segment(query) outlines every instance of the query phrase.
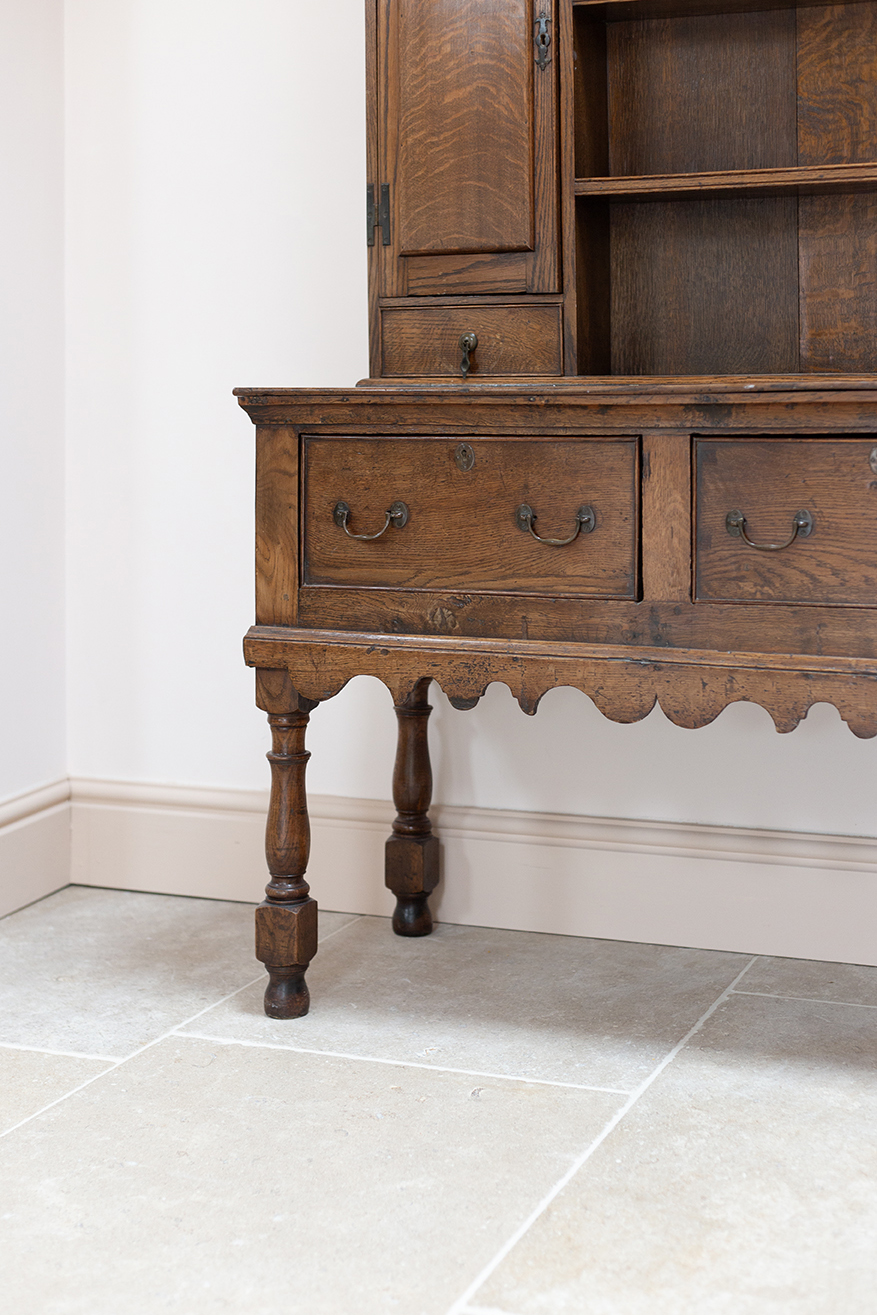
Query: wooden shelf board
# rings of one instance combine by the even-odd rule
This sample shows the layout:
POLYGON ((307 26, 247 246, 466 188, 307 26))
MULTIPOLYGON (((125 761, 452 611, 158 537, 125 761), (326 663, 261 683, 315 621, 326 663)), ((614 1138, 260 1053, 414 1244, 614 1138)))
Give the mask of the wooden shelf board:
POLYGON ((821 194, 840 192, 872 191, 877 188, 877 161, 858 164, 694 173, 689 174, 582 178, 574 179, 575 196, 619 198, 666 199, 701 194, 732 196, 758 195, 821 194))
MULTIPOLYGON (((729 13, 756 12, 773 9, 823 7, 826 0, 571 0, 574 11, 582 12, 595 20, 618 21, 666 17, 683 17, 729 13)), ((847 0, 848 3, 873 3, 875 0, 847 0)))

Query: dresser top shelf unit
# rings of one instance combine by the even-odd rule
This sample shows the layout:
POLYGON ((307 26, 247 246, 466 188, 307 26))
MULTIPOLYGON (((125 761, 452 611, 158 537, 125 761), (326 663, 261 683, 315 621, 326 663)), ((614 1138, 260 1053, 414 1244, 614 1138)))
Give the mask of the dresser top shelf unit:
POLYGON ((577 367, 582 374, 857 373, 874 369, 877 355, 877 5, 871 0, 833 6, 633 3, 573 3, 574 176, 567 184, 575 219, 577 367))

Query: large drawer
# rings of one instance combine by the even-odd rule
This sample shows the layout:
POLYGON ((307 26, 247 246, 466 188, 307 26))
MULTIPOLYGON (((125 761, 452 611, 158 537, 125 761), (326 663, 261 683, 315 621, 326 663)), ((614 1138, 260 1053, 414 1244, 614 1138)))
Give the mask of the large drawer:
POLYGON ((302 584, 480 592, 537 593, 631 599, 637 597, 639 446, 636 438, 554 440, 481 438, 359 438, 308 437, 304 439, 302 584), (407 523, 392 519, 378 539, 358 539, 349 535, 379 532, 395 503, 407 505, 407 523), (528 505, 534 514, 532 529, 544 538, 573 540, 561 546, 536 541, 518 511, 528 505), (591 508, 592 518, 577 519, 582 507, 591 508), (346 523, 338 503, 350 508, 346 523))
POLYGON ((549 376, 562 374, 561 307, 557 304, 535 304, 487 305, 474 303, 464 306, 384 308, 381 313, 382 369, 384 376, 402 377, 433 376, 461 378, 462 353, 459 341, 464 334, 475 333, 478 345, 471 354, 469 378, 495 376, 549 376))
POLYGON ((696 441, 696 598, 701 600, 877 606, 877 436, 826 437, 701 439, 696 441))

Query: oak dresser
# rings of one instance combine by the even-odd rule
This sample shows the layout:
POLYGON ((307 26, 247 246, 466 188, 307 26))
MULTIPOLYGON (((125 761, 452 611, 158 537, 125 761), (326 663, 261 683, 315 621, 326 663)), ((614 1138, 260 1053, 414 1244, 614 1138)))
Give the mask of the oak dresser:
POLYGON ((351 389, 236 389, 257 430, 257 612, 244 646, 273 735, 267 898, 257 911, 257 954, 269 971, 265 1011, 278 1018, 307 1012, 306 969, 316 950, 316 905, 309 893, 305 731, 310 713, 358 674, 375 675, 392 690, 398 721, 394 826, 386 848, 386 883, 397 897, 394 931, 415 937, 432 930, 428 899, 438 880, 438 843, 429 823, 428 685, 435 679, 458 709, 472 708, 491 681, 505 682, 528 714, 554 685, 579 687, 609 719, 632 723, 659 705, 676 725, 702 727, 735 699, 765 706, 781 731, 792 730, 814 702, 832 702, 857 736, 877 735, 877 21, 875 0, 832 6, 726 0, 368 0, 368 241, 371 309, 371 377, 351 389))

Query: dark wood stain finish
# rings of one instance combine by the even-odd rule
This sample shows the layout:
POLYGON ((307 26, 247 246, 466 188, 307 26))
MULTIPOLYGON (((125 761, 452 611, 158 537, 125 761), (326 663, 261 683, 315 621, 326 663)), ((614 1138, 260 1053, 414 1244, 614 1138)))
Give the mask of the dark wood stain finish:
POLYGON ((274 746, 268 755, 272 780, 266 835, 266 856, 270 879, 263 904, 256 910, 256 957, 265 964, 269 977, 264 1003, 266 1015, 282 1018, 300 1017, 308 1012, 310 999, 304 975, 317 950, 317 904, 309 895, 309 886, 305 879, 310 849, 310 833, 305 785, 305 771, 309 755, 304 746, 309 714, 318 702, 303 697, 293 686, 287 671, 264 668, 257 672, 257 704, 267 711, 274 746))
POLYGON ((799 239, 801 294, 800 317, 802 370, 848 372, 877 369, 877 195, 856 195, 800 199, 799 239))
POLYGON ((637 549, 637 442, 633 439, 557 441, 484 439, 473 443, 474 466, 462 471, 455 460, 456 444, 443 439, 343 438, 306 438, 304 450, 305 485, 303 535, 304 585, 328 584, 403 589, 455 589, 463 582, 467 594, 489 591, 635 598, 637 549), (581 505, 593 505, 597 528, 562 548, 540 543, 517 527, 514 514, 521 504, 531 505, 537 517, 535 530, 545 538, 567 538, 576 528, 576 514, 581 505), (333 509, 339 500, 350 505, 353 532, 372 533, 383 524, 386 510, 395 500, 403 500, 411 510, 408 523, 371 541, 353 541, 333 520, 333 509))
POLYGON ((640 204, 618 202, 611 207, 612 373, 652 375, 791 372, 798 370, 798 338, 796 200, 782 198, 762 200, 697 200, 640 204))
POLYGON ((877 483, 870 460, 877 438, 746 439, 700 440, 696 443, 697 510, 696 523, 696 578, 698 599, 762 602, 816 603, 834 607, 845 604, 872 607, 877 603, 877 483), (812 533, 779 552, 756 551, 726 531, 726 513, 737 508, 746 515, 748 536, 757 542, 782 542, 788 538, 796 511, 806 508, 815 519, 812 533))
POLYGON ((439 841, 432 831, 428 813, 432 791, 432 779, 427 732, 429 715, 432 710, 427 700, 430 678, 417 681, 409 694, 395 705, 397 721, 397 748, 393 777, 393 797, 397 812, 385 850, 385 882, 397 900, 392 922, 394 932, 398 935, 415 937, 429 934, 434 928, 428 898, 439 882, 439 841))
POLYGON ((877 7, 873 4, 848 4, 802 9, 797 13, 797 71, 798 87, 797 144, 799 165, 842 165, 877 161, 877 7))
POLYGON ((773 10, 758 14, 711 15, 688 18, 642 20, 608 25, 609 142, 610 174, 635 175, 781 167, 795 165, 795 12, 773 10))
POLYGON ((437 252, 477 252, 530 250, 533 242, 532 168, 533 132, 530 87, 530 26, 527 0, 430 0, 393 0, 397 29, 398 125, 396 175, 400 254, 409 255, 437 252))
POLYGON ((470 377, 504 375, 556 375, 562 373, 562 307, 558 304, 530 304, 502 305, 472 301, 467 305, 418 308, 387 307, 381 313, 381 329, 383 374, 388 377, 444 376, 459 379, 461 372, 460 337, 474 331, 479 342, 471 358, 470 377))
POLYGON ((609 719, 634 723, 656 706, 679 727, 705 726, 734 700, 756 701, 788 732, 816 702, 831 701, 859 737, 877 732, 877 0, 833 6, 732 0, 368 0, 368 182, 391 189, 391 241, 369 247, 372 379, 351 390, 239 390, 239 400, 257 426, 256 621, 243 646, 272 730, 272 785, 266 844, 270 880, 257 916, 257 954, 270 972, 265 1008, 275 1017, 298 1017, 309 1007, 305 971, 316 950, 316 906, 309 893, 305 731, 310 713, 360 673, 379 677, 392 693, 399 728, 392 790, 397 812, 386 848, 386 883, 398 898, 393 928, 401 935, 427 935, 440 848, 429 821, 428 686, 435 680, 458 709, 473 708, 491 682, 504 682, 527 714, 558 684, 583 689, 609 719), (537 533, 566 538, 583 503, 594 507, 597 527, 564 546, 537 543, 514 519, 520 503, 535 509, 537 533), (409 520, 369 542, 350 538, 332 516, 337 501, 348 503, 352 533, 375 532, 397 499, 409 505, 409 520), (813 517, 813 533, 766 552, 727 532, 728 512, 741 512, 754 544, 782 543, 802 509, 813 517), (544 13, 552 41, 539 69, 533 23, 544 13), (470 375, 461 379, 459 337, 478 334, 470 375))
MULTIPOLYGON (((376 188, 389 187, 391 242, 379 238, 370 253, 372 322, 387 297, 560 292, 557 93, 557 58, 540 71, 534 64, 533 0, 371 0, 376 34, 375 55, 379 86, 375 111, 376 188)), ((540 8, 555 29, 554 0, 540 0, 540 8)), ((375 375, 385 374, 374 342, 371 363, 375 375)), ((430 329, 425 321, 422 336, 425 343, 430 329)))

